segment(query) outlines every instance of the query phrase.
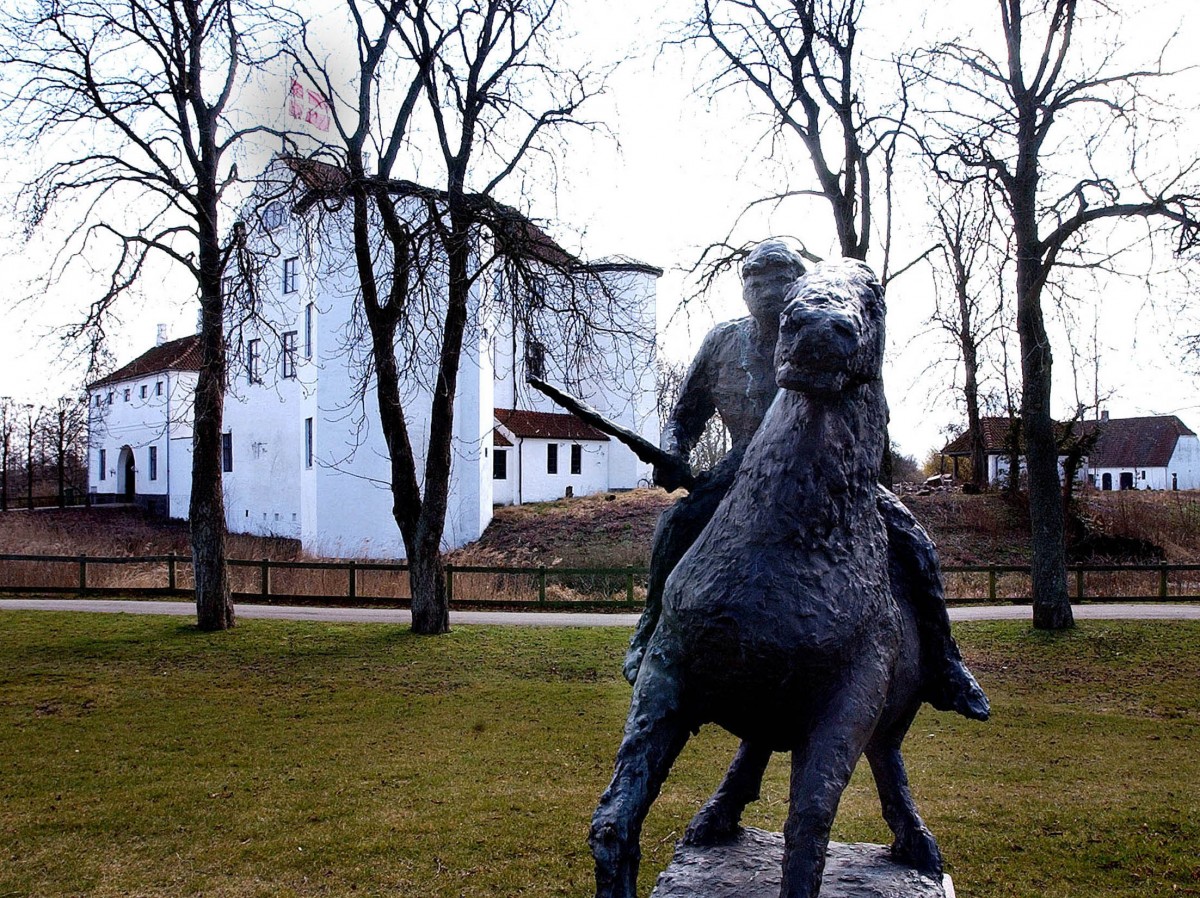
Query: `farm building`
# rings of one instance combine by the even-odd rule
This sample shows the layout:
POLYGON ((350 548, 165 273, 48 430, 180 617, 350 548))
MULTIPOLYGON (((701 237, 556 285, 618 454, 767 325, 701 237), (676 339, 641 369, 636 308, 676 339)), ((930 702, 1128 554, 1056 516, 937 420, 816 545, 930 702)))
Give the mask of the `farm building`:
MULTIPOLYGON (((223 458, 226 517, 230 531, 298 538, 307 552, 334 557, 403 558, 405 549, 391 511, 388 456, 378 423, 367 358, 370 347, 354 309, 357 285, 338 240, 277 201, 264 207, 250 236, 267 248, 253 319, 229 328, 230 367, 224 412, 223 458)), ((561 347, 533 342, 517 321, 497 312, 496 295, 518 289, 498 273, 473 286, 472 319, 459 368, 449 505, 442 545, 452 549, 478 538, 490 520, 494 504, 525 502, 634 487, 649 480, 651 470, 623 445, 576 421, 526 384, 526 373, 538 374, 625 427, 657 441, 658 423, 654 389, 655 288, 661 269, 623 258, 578 266, 603 282, 622 318, 601 329, 608 343, 574 347, 565 324, 561 347), (594 365, 554 368, 550 359, 579 357, 590 351, 594 365)), ((121 497, 172 517, 187 517, 191 484, 192 398, 200 362, 197 336, 168 341, 160 330, 159 345, 90 386, 89 491, 121 497)), ((420 359, 408 369, 402 398, 414 443, 419 451, 429 421, 431 368, 420 359)), ((422 355, 419 322, 413 345, 401 351, 422 355)))
MULTIPOLYGON (((1200 439, 1177 416, 1152 416, 1128 418, 1112 418, 1103 411, 1100 420, 1072 424, 1072 438, 1089 437, 1095 440, 1076 477, 1101 490, 1139 489, 1172 490, 1200 489, 1200 439)), ((983 418, 988 484, 1006 484, 1009 470, 1010 418, 983 418)), ((965 432, 955 437, 940 453, 957 467, 957 459, 971 457, 969 434, 965 432)), ((1065 438, 1068 425, 1059 424, 1060 434, 1065 438)), ((1060 456, 1060 475, 1064 456, 1060 456)))

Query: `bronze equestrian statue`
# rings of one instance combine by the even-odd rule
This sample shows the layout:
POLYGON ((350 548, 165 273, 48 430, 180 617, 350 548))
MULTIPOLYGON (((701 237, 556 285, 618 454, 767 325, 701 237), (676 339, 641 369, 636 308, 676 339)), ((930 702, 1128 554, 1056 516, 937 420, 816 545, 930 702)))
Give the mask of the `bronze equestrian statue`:
MULTIPOLYGON (((838 801, 860 755, 866 753, 877 783, 885 818, 895 834, 894 856, 932 874, 941 871, 940 853, 910 796, 899 745, 928 690, 931 669, 922 656, 921 630, 911 593, 941 579, 936 566, 911 577, 914 560, 890 547, 898 539, 883 518, 903 507, 876 487, 884 447, 887 413, 881 379, 884 344, 884 304, 880 286, 864 264, 845 260, 820 265, 794 285, 781 320, 774 366, 780 390, 740 461, 735 478, 708 523, 665 581, 660 618, 646 641, 614 776, 594 815, 590 840, 596 861, 597 898, 634 898, 642 821, 688 735, 707 722, 717 722, 744 741, 723 784, 689 829, 688 838, 703 841, 730 835, 745 804, 754 797, 771 751, 792 751, 791 801, 785 834, 782 898, 813 898, 819 891, 829 833, 838 801)), ((929 539, 915 523, 900 541, 929 539)))

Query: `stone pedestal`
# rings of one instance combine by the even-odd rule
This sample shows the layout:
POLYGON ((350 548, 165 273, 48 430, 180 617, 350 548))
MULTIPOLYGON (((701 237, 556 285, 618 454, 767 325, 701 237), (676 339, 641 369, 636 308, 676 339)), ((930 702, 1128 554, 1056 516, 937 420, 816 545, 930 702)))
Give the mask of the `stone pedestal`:
MULTIPOLYGON (((659 877, 650 898, 779 898, 783 844, 783 835, 746 827, 734 842, 725 845, 701 848, 680 844, 670 865, 659 877)), ((948 876, 939 882, 891 860, 889 849, 882 845, 830 843, 820 898, 954 898, 953 886, 948 876)))

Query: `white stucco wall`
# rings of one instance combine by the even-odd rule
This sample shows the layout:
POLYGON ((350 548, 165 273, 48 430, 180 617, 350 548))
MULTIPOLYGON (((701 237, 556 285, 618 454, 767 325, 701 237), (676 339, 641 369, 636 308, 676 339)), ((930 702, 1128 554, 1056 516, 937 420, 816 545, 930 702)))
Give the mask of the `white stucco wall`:
MULTIPOLYGON (((572 441, 526 438, 519 440, 515 449, 519 464, 519 480, 511 486, 514 496, 522 502, 549 501, 565 497, 569 486, 574 496, 582 496, 608 490, 609 452, 612 442, 590 441, 572 441), (581 447, 580 474, 571 474, 571 448, 574 444, 581 447), (548 446, 557 445, 557 474, 548 473, 548 446)), ((513 458, 510 454, 510 479, 514 471, 513 458)))
POLYGON ((190 488, 192 421, 192 405, 197 376, 194 372, 164 371, 89 389, 89 491, 104 495, 115 495, 124 491, 125 472, 121 463, 123 449, 132 452, 134 463, 134 491, 136 495, 162 497, 167 503, 168 514, 173 517, 185 517, 190 488), (157 453, 156 477, 151 480, 150 449, 153 445, 157 453), (101 449, 105 456, 105 472, 102 480, 99 462, 101 449))
POLYGON ((1184 435, 1179 437, 1175 450, 1168 464, 1163 489, 1173 489, 1172 475, 1175 475, 1178 490, 1191 490, 1200 489, 1200 437, 1184 435))

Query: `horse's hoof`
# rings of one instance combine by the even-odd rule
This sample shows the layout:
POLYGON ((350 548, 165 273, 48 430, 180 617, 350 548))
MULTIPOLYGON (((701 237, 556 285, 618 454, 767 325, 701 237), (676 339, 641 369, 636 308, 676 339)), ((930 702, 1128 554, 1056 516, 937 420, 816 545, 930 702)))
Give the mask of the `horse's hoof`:
POLYGON ((897 862, 910 866, 922 873, 937 878, 943 874, 943 860, 936 839, 926 827, 922 826, 910 830, 897 837, 892 847, 892 856, 897 862))
POLYGON ((707 805, 700 810, 689 824, 683 838, 684 844, 700 847, 723 844, 733 841, 741 830, 738 819, 729 815, 720 809, 707 805))

